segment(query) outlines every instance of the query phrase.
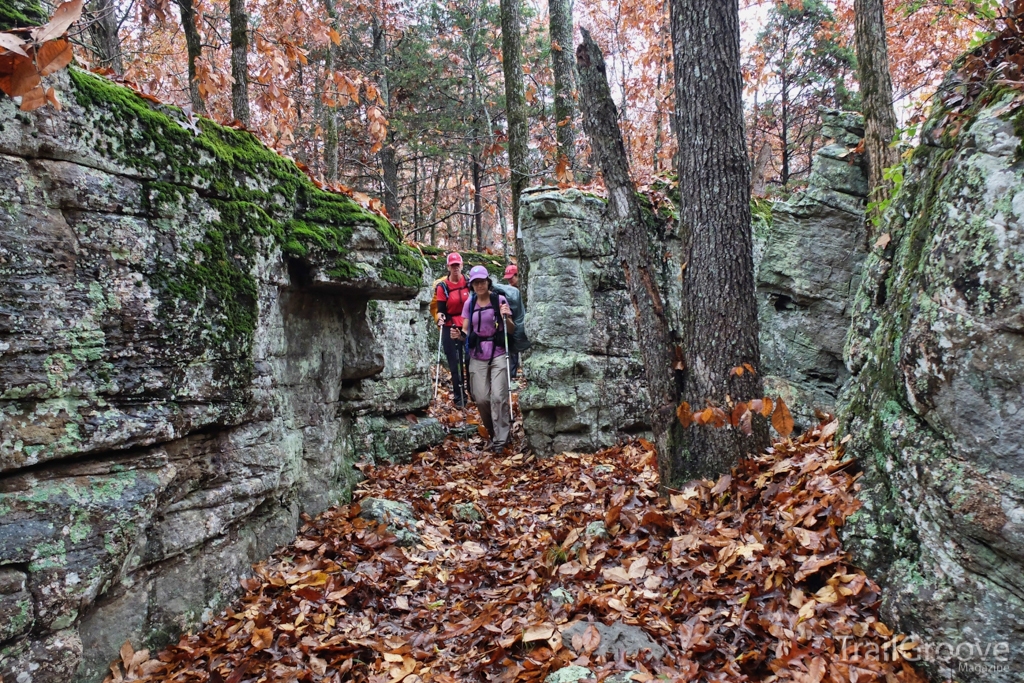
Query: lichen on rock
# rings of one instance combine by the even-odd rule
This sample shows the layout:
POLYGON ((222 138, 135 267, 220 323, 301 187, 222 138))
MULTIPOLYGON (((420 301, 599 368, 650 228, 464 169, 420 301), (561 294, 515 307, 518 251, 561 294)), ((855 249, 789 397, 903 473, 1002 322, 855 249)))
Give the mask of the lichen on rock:
POLYGON ((387 221, 344 196, 322 191, 291 162, 261 145, 254 136, 154 103, 97 76, 73 69, 56 77, 66 108, 21 113, 9 98, 0 98, 0 500, 0 674, 6 681, 30 674, 34 683, 101 680, 126 638, 137 647, 161 647, 223 608, 253 564, 293 537, 302 513, 314 514, 349 496, 360 475, 355 461, 402 457, 445 436, 435 420, 406 420, 426 408, 430 384, 423 326, 424 261, 387 221))
MULTIPOLYGON (((1020 643, 1024 618, 1024 395, 1024 178, 1018 162, 1021 140, 1016 123, 1024 114, 1018 94, 991 81, 975 101, 955 135, 942 125, 947 113, 939 99, 922 131, 921 144, 906 167, 904 185, 885 214, 882 229, 892 240, 871 251, 854 305, 853 327, 845 350, 852 378, 844 390, 840 407, 845 427, 854 437, 849 447, 865 469, 862 510, 847 524, 846 538, 859 562, 873 573, 884 588, 883 612, 903 631, 919 633, 929 642, 1020 643)), ((1008 666, 983 680, 1009 682, 1024 665, 1024 651, 1011 646, 1008 666)), ((925 662, 933 676, 944 676, 959 663, 925 662)))

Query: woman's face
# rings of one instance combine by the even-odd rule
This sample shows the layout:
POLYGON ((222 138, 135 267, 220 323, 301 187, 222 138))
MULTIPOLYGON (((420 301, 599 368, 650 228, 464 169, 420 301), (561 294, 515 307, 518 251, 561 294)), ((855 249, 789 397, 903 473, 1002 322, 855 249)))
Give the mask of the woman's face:
POLYGON ((453 280, 458 278, 460 274, 462 267, 462 263, 453 263, 448 265, 450 276, 453 280))
POLYGON ((478 298, 481 297, 488 292, 488 281, 484 279, 477 279, 471 283, 474 291, 478 298))

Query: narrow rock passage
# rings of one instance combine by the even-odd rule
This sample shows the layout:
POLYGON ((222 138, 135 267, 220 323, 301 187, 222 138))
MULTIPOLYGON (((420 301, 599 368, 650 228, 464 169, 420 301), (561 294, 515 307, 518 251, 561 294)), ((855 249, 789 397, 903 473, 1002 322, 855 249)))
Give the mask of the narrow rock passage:
MULTIPOLYGON (((560 669, 559 681, 574 681, 585 674, 600 680, 671 680, 920 681, 919 675, 896 654, 910 646, 877 619, 878 587, 845 561, 835 529, 857 508, 851 465, 833 445, 834 421, 741 466, 716 482, 699 482, 659 500, 654 452, 644 439, 595 454, 564 453, 544 461, 514 450, 498 456, 481 452, 479 436, 454 438, 404 464, 365 468, 366 479, 348 504, 306 521, 294 543, 255 567, 254 577, 242 581, 245 594, 200 633, 188 635, 153 659, 126 646, 111 678, 239 683, 243 681, 366 681, 370 683, 482 681, 541 681, 560 669)), ((436 416, 458 427, 459 417, 441 410, 436 416)))

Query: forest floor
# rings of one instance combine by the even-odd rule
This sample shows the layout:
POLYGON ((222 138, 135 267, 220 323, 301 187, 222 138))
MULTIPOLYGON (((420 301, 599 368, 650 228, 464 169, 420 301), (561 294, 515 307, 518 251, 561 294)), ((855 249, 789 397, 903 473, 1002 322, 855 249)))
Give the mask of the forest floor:
MULTIPOLYGON (((541 681, 563 666, 585 666, 598 681, 624 672, 635 681, 796 681, 800 683, 924 680, 901 657, 912 645, 878 620, 879 588, 846 560, 836 530, 856 508, 857 473, 833 439, 837 424, 830 421, 791 441, 779 441, 761 457, 743 463, 717 481, 696 482, 661 499, 652 445, 643 439, 594 454, 566 453, 542 460, 513 447, 498 455, 483 451, 481 437, 453 438, 403 464, 367 467, 351 504, 330 509, 303 524, 294 543, 254 567, 254 576, 241 582, 245 594, 199 632, 153 656, 126 643, 108 681, 149 679, 222 683, 304 681, 388 683, 541 681), (402 547, 393 527, 363 518, 360 502, 379 497, 411 504, 418 521, 408 527, 419 539, 402 547), (638 627, 665 652, 659 661, 646 650, 627 655, 602 647, 603 624, 638 627), (562 637, 577 620, 587 623, 562 637)), ((452 411, 443 395, 431 413, 458 432, 471 434, 477 420, 452 411)))

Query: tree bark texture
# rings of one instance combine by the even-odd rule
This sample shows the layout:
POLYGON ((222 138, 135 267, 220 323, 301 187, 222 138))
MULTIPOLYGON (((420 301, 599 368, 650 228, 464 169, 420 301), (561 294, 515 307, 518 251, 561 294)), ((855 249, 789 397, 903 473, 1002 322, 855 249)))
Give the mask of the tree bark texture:
POLYGON ((379 153, 382 168, 384 205, 389 218, 396 225, 401 224, 401 210, 398 193, 399 170, 392 133, 388 133, 388 137, 379 153))
MULTIPOLYGON (((391 222, 398 226, 401 222, 401 210, 398 192, 399 176, 399 168, 393 132, 389 131, 379 153, 383 184, 383 195, 385 210, 391 222)), ((372 25, 373 37, 373 53, 376 68, 379 72, 378 87, 386 108, 386 113, 390 115, 390 88, 387 59, 387 37, 383 24, 375 18, 372 25)))
POLYGON ((664 307, 652 267, 656 260, 650 249, 650 230, 643 216, 634 185, 630 177, 627 157, 618 123, 618 114, 610 92, 603 55, 588 31, 582 29, 583 40, 576 52, 585 132, 589 137, 593 154, 602 172, 609 197, 607 213, 614 223, 618 246, 618 254, 625 276, 629 296, 635 312, 635 323, 652 410, 651 421, 658 453, 658 463, 663 485, 673 485, 672 466, 678 456, 684 429, 676 417, 678 390, 674 375, 674 351, 664 307))
POLYGON ((475 232, 476 251, 484 252, 483 223, 483 215, 484 209, 483 205, 482 186, 483 165, 475 155, 470 158, 472 175, 473 191, 473 220, 475 232))
POLYGON ((760 146, 754 166, 751 183, 751 191, 753 196, 760 196, 764 194, 767 182, 767 168, 771 158, 771 145, 764 141, 760 146))
POLYGON ((181 22, 186 43, 188 68, 188 82, 190 99, 193 110, 196 114, 205 115, 206 111, 205 103, 199 90, 196 63, 201 55, 201 38, 197 28, 195 7, 192 0, 176 0, 180 13, 181 22))
MULTIPOLYGON (((324 135, 324 172, 326 180, 336 182, 339 176, 338 149, 337 108, 333 106, 325 106, 324 111, 324 119, 323 123, 324 135)), ((329 43, 325 57, 325 71, 331 74, 334 70, 334 59, 335 47, 333 43, 329 43)), ((325 9, 331 20, 332 28, 338 29, 338 21, 333 0, 324 0, 325 9)))
POLYGON ((232 110, 234 118, 242 123, 246 128, 250 126, 250 115, 248 85, 248 17, 245 7, 245 0, 229 0, 230 39, 231 49, 232 93, 232 110))
POLYGON ((529 274, 529 264, 524 252, 519 226, 520 197, 528 182, 529 176, 527 160, 528 128, 522 62, 522 53, 520 29, 520 0, 500 0, 500 15, 502 38, 502 55, 506 100, 506 115, 508 127, 508 146, 513 226, 516 236, 516 250, 523 303, 527 303, 526 293, 529 274))
POLYGON ((99 66, 111 69, 120 77, 124 72, 120 42, 118 34, 118 20, 115 0, 94 0, 88 5, 87 14, 90 21, 89 26, 89 32, 92 44, 98 59, 99 66))
MULTIPOLYGON (((889 147, 896 129, 896 119, 893 106, 893 92, 887 50, 883 0, 855 0, 855 45, 863 113, 865 118, 865 148, 867 159, 870 200, 877 202, 888 198, 892 190, 891 183, 885 181, 883 174, 885 169, 896 164, 899 159, 898 151, 889 147)), ((872 236, 869 221, 869 241, 872 236)))
MULTIPOLYGON (((727 397, 743 401, 764 395, 759 362, 758 326, 753 271, 749 173, 743 121, 738 0, 671 0, 671 11, 679 156, 680 230, 683 266, 681 328, 684 365, 682 398, 698 411, 710 401, 728 411, 727 397), (731 369, 750 362, 759 372, 732 376, 731 369)), ((741 456, 761 452, 768 444, 767 423, 757 418, 752 438, 735 429, 694 425, 685 431, 685 446, 663 474, 663 483, 671 486, 697 477, 714 477, 728 470, 741 456)))
POLYGON ((548 0, 550 37, 552 44, 551 58, 554 81, 554 104, 555 118, 557 122, 556 135, 558 154, 566 157, 572 169, 575 165, 575 138, 573 122, 576 111, 576 76, 572 50, 573 38, 573 26, 570 0, 548 0))

